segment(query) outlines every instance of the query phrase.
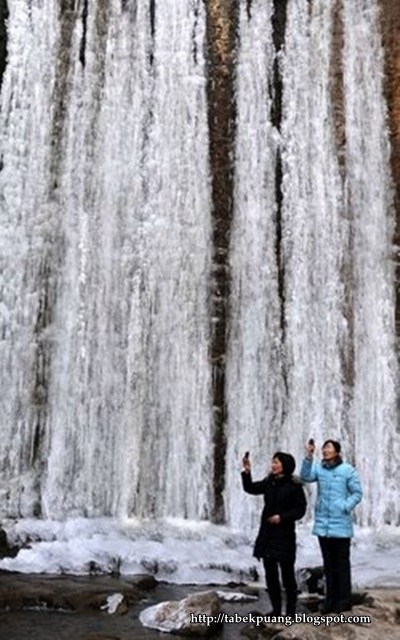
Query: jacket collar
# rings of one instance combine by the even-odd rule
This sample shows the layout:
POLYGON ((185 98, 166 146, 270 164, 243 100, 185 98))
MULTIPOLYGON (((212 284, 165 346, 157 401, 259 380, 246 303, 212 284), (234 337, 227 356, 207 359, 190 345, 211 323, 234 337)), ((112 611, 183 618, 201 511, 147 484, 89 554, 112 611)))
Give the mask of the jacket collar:
POLYGON ((279 476, 273 475, 275 474, 270 473, 268 476, 268 481, 276 483, 276 482, 281 483, 288 481, 292 480, 292 476, 283 475, 279 476))
POLYGON ((322 461, 321 464, 324 468, 329 469, 333 469, 340 465, 343 461, 340 455, 338 455, 334 460, 330 461, 322 461))

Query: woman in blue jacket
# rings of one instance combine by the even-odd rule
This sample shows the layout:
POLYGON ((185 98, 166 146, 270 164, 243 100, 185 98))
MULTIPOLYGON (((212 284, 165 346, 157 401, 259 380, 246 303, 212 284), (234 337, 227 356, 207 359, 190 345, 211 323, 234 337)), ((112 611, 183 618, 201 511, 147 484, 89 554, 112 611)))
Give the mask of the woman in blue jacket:
POLYGON ((323 558, 324 570, 326 581, 326 599, 324 607, 324 613, 345 611, 351 609, 351 580, 350 557, 350 541, 353 534, 353 525, 351 513, 362 497, 362 491, 358 474, 353 466, 343 461, 340 454, 341 446, 339 442, 329 439, 324 444, 322 448, 322 463, 313 462, 314 445, 309 443, 307 447, 307 456, 303 462, 300 475, 301 479, 307 482, 317 482, 318 487, 313 534, 318 536, 320 546, 323 558))

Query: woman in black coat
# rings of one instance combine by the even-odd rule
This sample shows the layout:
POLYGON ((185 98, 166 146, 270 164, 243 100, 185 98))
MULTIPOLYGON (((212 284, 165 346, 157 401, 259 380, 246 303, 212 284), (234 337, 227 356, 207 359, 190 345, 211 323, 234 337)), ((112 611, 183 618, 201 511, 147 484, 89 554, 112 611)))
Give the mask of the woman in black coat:
POLYGON ((267 587, 272 606, 270 615, 277 616, 281 615, 281 589, 278 570, 280 568, 283 586, 286 592, 286 614, 294 617, 297 600, 297 586, 294 570, 296 554, 296 545, 295 522, 304 516, 306 509, 306 501, 301 482, 293 478, 295 463, 294 457, 287 453, 278 452, 273 455, 270 474, 263 480, 256 482, 252 482, 251 471, 251 465, 248 457, 243 458, 242 482, 245 491, 253 495, 264 494, 264 508, 262 513, 260 527, 255 544, 253 556, 263 560, 265 570, 267 587))

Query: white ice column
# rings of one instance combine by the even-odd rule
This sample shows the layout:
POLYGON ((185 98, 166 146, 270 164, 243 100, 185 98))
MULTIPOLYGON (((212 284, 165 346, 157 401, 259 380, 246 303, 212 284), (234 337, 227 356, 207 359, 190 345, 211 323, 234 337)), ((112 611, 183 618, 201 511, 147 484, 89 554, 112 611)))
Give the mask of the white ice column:
POLYGON ((227 355, 227 395, 228 411, 227 440, 226 501, 229 521, 236 526, 247 527, 256 517, 253 502, 243 497, 239 472, 241 458, 246 450, 250 450, 255 472, 264 476, 269 466, 269 459, 280 440, 280 430, 283 418, 285 392, 282 372, 280 316, 281 302, 278 297, 277 212, 275 188, 276 160, 280 133, 271 125, 270 114, 272 106, 274 48, 272 40, 272 2, 256 1, 251 3, 251 16, 246 10, 245 3, 241 3, 237 76, 237 96, 235 200, 231 248, 232 285, 231 300, 231 317, 229 331, 229 349, 227 355))
POLYGON ((38 5, 27 0, 8 0, 9 15, 7 25, 7 64, 2 85, 0 115, 0 139, 1 161, 0 184, 0 363, 0 440, 1 510, 11 516, 28 515, 38 508, 43 452, 37 449, 43 445, 44 416, 42 424, 38 424, 38 414, 48 392, 37 373, 45 367, 43 349, 47 351, 55 338, 51 326, 43 327, 48 299, 54 289, 53 255, 58 222, 53 216, 48 196, 51 153, 52 117, 58 31, 58 18, 54 2, 45 0, 38 5))
POLYGON ((283 128, 284 224, 285 303, 286 317, 285 352, 288 371, 288 412, 285 428, 287 445, 302 458, 306 438, 313 435, 318 447, 327 436, 341 438, 343 426, 343 400, 340 346, 344 329, 342 304, 343 290, 340 274, 343 234, 342 220, 342 192, 336 153, 330 87, 330 72, 332 33, 332 1, 314 1, 311 8, 304 2, 296 0, 289 4, 285 54, 283 62, 284 94, 283 128))
POLYGON ((348 0, 345 4, 345 37, 344 64, 346 125, 347 206, 353 230, 354 311, 354 391, 352 413, 352 428, 354 432, 354 457, 363 481, 366 496, 360 509, 363 524, 381 524, 398 519, 400 511, 398 481, 400 460, 399 435, 396 431, 397 414, 396 399, 398 392, 398 369, 395 358, 394 289, 394 268, 392 248, 394 226, 393 213, 393 188, 390 171, 390 154, 386 107, 383 94, 383 53, 380 39, 378 3, 374 0, 348 0))

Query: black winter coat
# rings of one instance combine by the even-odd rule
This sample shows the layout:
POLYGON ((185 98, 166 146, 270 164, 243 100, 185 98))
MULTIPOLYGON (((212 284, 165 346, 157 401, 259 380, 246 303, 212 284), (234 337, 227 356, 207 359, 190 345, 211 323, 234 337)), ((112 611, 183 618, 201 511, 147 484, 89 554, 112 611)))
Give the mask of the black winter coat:
POLYGON ((259 559, 266 557, 280 561, 290 561, 294 562, 296 551, 295 521, 300 519, 304 516, 306 509, 306 501, 304 491, 300 481, 287 476, 276 478, 272 474, 257 483, 252 481, 251 473, 242 472, 243 487, 246 492, 253 495, 264 494, 264 507, 261 518, 260 528, 255 543, 253 555, 259 559), (267 518, 278 513, 281 518, 280 524, 271 524, 267 522, 267 518))

